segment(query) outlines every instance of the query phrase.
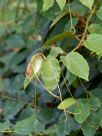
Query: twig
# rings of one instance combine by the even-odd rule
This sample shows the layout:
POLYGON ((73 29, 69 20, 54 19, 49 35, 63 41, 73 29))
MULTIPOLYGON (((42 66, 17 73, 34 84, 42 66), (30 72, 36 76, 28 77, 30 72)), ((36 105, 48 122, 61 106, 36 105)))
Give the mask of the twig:
POLYGON ((72 51, 75 51, 83 46, 83 43, 85 38, 87 34, 87 32, 88 26, 92 16, 93 16, 94 12, 95 12, 96 6, 95 6, 92 11, 86 22, 85 28, 83 34, 83 35, 79 43, 72 51))
POLYGON ((19 102, 23 104, 31 105, 31 103, 26 102, 19 99, 10 97, 5 95, 1 95, 0 93, 0 98, 7 100, 15 101, 19 102))

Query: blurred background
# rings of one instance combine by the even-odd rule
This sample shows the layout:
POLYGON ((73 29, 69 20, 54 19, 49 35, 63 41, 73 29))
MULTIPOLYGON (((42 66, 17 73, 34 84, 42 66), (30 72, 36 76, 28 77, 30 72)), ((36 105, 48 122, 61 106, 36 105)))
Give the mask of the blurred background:
MULTIPOLYGON (((57 105, 61 102, 52 96, 48 94, 45 90, 38 82, 34 81, 24 90, 23 83, 24 85, 25 73, 27 64, 30 58, 34 52, 39 51, 39 48, 44 44, 47 39, 63 32, 64 31, 70 31, 71 27, 69 14, 67 14, 60 19, 52 29, 50 29, 50 26, 55 17, 60 14, 60 9, 57 3, 55 2, 54 6, 48 10, 43 13, 42 8, 43 0, 0 0, 0 123, 0 129, 1 135, 14 136, 31 136, 31 131, 33 136, 46 136, 44 135, 53 136, 67 136, 65 135, 74 136, 79 136, 83 135, 81 131, 81 126, 73 119, 73 115, 68 115, 68 119, 65 123, 65 117, 64 112, 57 109, 57 105), (20 127, 15 128, 15 125, 22 120, 20 127)), ((80 53, 87 59, 91 69, 90 72, 90 82, 82 81, 86 89, 95 91, 95 88, 102 88, 102 58, 97 63, 97 59, 94 54, 90 54, 92 55, 91 59, 89 51, 83 51, 83 49, 80 49, 80 53)), ((86 97, 85 90, 77 77, 73 75, 68 71, 64 71, 64 75, 71 90, 71 92, 75 98, 86 97)), ((73 38, 68 38, 58 42, 56 46, 62 47, 64 51, 69 52, 78 44, 78 40, 72 37, 73 38)), ((84 16, 90 11, 78 1, 74 0, 70 3, 71 11, 77 13, 77 15, 84 16)), ((72 16, 73 25, 77 31, 79 35, 83 32, 84 25, 81 21, 83 20, 77 16, 72 16)), ((64 99, 70 96, 64 84, 63 77, 61 77, 60 85, 62 86, 62 93, 64 99)), ((102 89, 97 89, 100 99, 102 100, 102 89)), ((90 33, 93 33, 93 25, 89 29, 90 33)), ((101 130, 98 131, 97 136, 102 135, 101 130)), ((96 17, 93 22, 97 22, 99 21, 96 17)), ((49 53, 49 50, 45 49, 45 53, 49 53)), ((101 20, 100 22, 101 26, 102 24, 101 20)))

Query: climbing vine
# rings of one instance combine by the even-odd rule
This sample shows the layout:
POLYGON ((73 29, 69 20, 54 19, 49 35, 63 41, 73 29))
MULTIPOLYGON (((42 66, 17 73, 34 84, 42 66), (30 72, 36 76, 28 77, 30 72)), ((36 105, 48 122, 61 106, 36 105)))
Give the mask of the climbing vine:
POLYGON ((43 135, 54 136, 60 136, 73 135, 77 136, 82 135, 87 136, 102 135, 102 0, 88 0, 21 0, 23 1, 15 0, 16 1, 1 0, 0 9, 0 40, 1 44, 0 55, 0 99, 0 109, 1 107, 0 116, 1 121, 0 124, 0 131, 2 135, 7 134, 7 135, 12 134, 15 136, 22 135, 26 136, 27 135, 31 136, 35 135, 39 136, 43 135))

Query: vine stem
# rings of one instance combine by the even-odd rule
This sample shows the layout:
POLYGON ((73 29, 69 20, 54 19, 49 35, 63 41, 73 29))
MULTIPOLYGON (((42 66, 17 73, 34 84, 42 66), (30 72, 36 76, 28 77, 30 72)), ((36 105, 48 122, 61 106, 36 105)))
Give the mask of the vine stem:
POLYGON ((85 38, 87 34, 87 31, 89 23, 92 17, 95 12, 96 6, 95 6, 91 12, 91 13, 88 18, 86 22, 85 28, 83 34, 83 35, 79 43, 72 51, 75 51, 83 46, 83 43, 85 38))
POLYGON ((21 100, 18 100, 20 99, 10 97, 3 94, 1 96, 0 94, 0 98, 8 100, 15 101, 19 102, 23 104, 31 105, 32 104, 21 100))
POLYGON ((60 96, 60 100, 61 100, 64 111, 65 117, 66 118, 65 121, 67 121, 67 116, 66 112, 63 101, 61 91, 58 83, 57 87, 58 85, 58 88, 60 96))
POLYGON ((44 88, 49 94, 56 98, 60 100, 60 97, 54 94, 44 86, 40 80, 37 75, 35 75, 38 81, 44 88))
POLYGON ((58 96, 56 95, 46 88, 40 80, 38 76, 36 76, 38 75, 34 73, 34 68, 32 67, 34 75, 35 75, 38 81, 44 88, 49 94, 56 98, 60 100, 60 96, 58 96))

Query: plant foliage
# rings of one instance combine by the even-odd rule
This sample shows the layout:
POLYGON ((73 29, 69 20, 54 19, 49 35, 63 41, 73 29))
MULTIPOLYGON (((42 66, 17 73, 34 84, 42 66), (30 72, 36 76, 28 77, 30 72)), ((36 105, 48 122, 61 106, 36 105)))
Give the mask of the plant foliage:
POLYGON ((0 135, 2 136, 6 135, 21 136, 67 136, 65 135, 74 136, 101 136, 102 134, 102 1, 100 0, 0 0, 0 135))

